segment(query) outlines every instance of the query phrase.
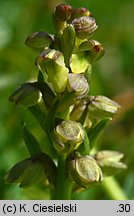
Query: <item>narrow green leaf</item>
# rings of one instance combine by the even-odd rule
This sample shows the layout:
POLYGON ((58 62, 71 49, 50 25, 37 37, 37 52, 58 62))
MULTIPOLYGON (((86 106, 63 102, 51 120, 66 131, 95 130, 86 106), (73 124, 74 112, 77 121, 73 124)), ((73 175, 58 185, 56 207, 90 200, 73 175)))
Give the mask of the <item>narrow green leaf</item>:
POLYGON ((42 152, 38 142, 34 136, 32 134, 27 128, 24 124, 23 129, 23 137, 26 145, 31 156, 35 155, 42 152))
POLYGON ((87 134, 86 129, 82 128, 84 129, 84 141, 82 145, 81 144, 78 150, 82 155, 89 155, 90 151, 90 142, 87 134))
POLYGON ((38 81, 38 83, 40 83, 44 82, 44 77, 41 71, 39 70, 37 79, 38 81))
POLYGON ((99 122, 99 123, 89 130, 87 134, 91 144, 91 148, 93 148, 95 142, 97 138, 98 138, 105 128, 110 120, 112 119, 110 118, 106 118, 102 120, 99 122))
POLYGON ((33 106, 28 108, 29 110, 33 115, 40 125, 44 132, 45 138, 45 145, 47 153, 48 154, 53 157, 55 157, 55 151, 52 145, 50 134, 48 134, 48 118, 51 118, 51 116, 46 114, 46 113, 42 111, 40 107, 37 105, 35 106, 33 106))
POLYGON ((90 84, 92 72, 92 65, 90 63, 86 71, 85 75, 88 82, 88 84, 90 84))
POLYGON ((38 122, 43 130, 46 131, 46 122, 45 124, 46 120, 45 122, 46 118, 46 113, 42 111, 40 107, 38 106, 40 105, 36 105, 31 107, 30 107, 27 109, 31 112, 38 122))
POLYGON ((90 143, 86 130, 84 130, 84 142, 85 152, 88 156, 89 155, 90 149, 90 143))
POLYGON ((59 100, 56 100, 53 105, 51 109, 49 110, 46 120, 46 124, 47 122, 46 126, 46 130, 47 134, 50 138, 51 140, 51 133, 54 128, 55 118, 56 118, 57 110, 59 104, 59 100))

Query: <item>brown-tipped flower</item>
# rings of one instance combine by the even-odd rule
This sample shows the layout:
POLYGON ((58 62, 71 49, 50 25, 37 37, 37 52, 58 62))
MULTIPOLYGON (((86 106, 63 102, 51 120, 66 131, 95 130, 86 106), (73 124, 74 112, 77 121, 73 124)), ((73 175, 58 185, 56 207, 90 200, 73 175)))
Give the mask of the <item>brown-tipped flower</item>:
POLYGON ((71 176, 76 183, 81 186, 87 188, 93 183, 101 182, 103 178, 101 170, 97 163, 95 159, 90 156, 86 155, 87 156, 83 156, 79 154, 80 155, 76 155, 74 159, 70 162, 70 167, 69 165, 70 171, 71 176))
POLYGON ((105 52, 103 47, 102 44, 95 40, 90 40, 89 43, 91 43, 93 46, 88 53, 89 58, 91 61, 95 61, 100 59, 104 54, 105 52))
POLYGON ((96 22, 94 18, 86 16, 82 16, 82 17, 74 19, 72 22, 73 25, 75 29, 77 37, 81 39, 85 39, 89 37, 97 28, 98 26, 97 27, 96 22))
POLYGON ((119 171, 120 171, 127 168, 126 164, 122 163, 124 162, 119 161, 123 158, 124 154, 117 151, 114 151, 105 150, 101 151, 95 154, 95 158, 97 162, 102 169, 105 176, 107 176, 115 174, 119 171))
POLYGON ((32 158, 28 158, 18 163, 14 166, 12 167, 8 173, 5 178, 5 181, 8 183, 20 183, 20 187, 26 188, 27 187, 33 186, 33 185, 38 183, 45 179, 45 175, 43 166, 40 161, 35 160, 32 158))
POLYGON ((77 97, 78 96, 83 96, 88 93, 89 89, 89 85, 87 81, 87 80, 83 74, 77 74, 69 73, 68 76, 68 84, 67 88, 69 92, 74 91, 77 97))
POLYGON ((60 4, 56 7, 56 8, 54 12, 56 16, 57 19, 61 21, 65 21, 69 19, 70 19, 72 11, 72 7, 70 5, 62 4, 64 3, 60 4))
POLYGON ((9 101, 13 102, 15 105, 25 107, 29 107, 34 105, 38 103, 40 99, 40 92, 35 83, 25 83, 23 84, 19 87, 9 96, 9 101))
POLYGON ((5 181, 8 183, 18 183, 21 185, 19 186, 24 188, 28 187, 33 186, 33 185, 41 182, 45 180, 47 180, 54 185, 55 183, 55 179, 57 170, 56 167, 54 163, 48 155, 44 153, 40 153, 40 154, 35 155, 26 159, 21 161, 12 167, 9 171, 5 177, 5 181))
POLYGON ((48 48, 53 41, 54 40, 54 36, 49 34, 45 32, 35 32, 31 34, 27 37, 27 38, 25 42, 27 46, 35 50, 40 51, 46 48, 48 48))
POLYGON ((80 123, 75 122, 70 120, 65 120, 67 121, 64 121, 55 128, 54 133, 54 143, 53 143, 56 150, 60 153, 69 153, 74 150, 78 148, 81 143, 83 142, 84 138, 84 132, 80 123))

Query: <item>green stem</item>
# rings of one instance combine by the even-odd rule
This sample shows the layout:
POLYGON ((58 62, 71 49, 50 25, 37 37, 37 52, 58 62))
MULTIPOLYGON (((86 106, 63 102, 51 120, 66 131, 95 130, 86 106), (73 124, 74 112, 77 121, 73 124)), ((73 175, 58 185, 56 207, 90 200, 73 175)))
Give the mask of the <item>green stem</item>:
POLYGON ((61 155, 59 155, 58 160, 58 169, 57 176, 56 187, 53 193, 52 198, 52 199, 59 200, 70 200, 71 198, 72 193, 72 189, 73 183, 66 177, 65 172, 66 165, 65 158, 66 160, 65 156, 61 155))
POLYGON ((106 178, 102 184, 103 189, 105 190, 108 196, 111 200, 128 200, 128 197, 127 197, 122 189, 119 184, 114 177, 109 177, 107 178, 106 178))

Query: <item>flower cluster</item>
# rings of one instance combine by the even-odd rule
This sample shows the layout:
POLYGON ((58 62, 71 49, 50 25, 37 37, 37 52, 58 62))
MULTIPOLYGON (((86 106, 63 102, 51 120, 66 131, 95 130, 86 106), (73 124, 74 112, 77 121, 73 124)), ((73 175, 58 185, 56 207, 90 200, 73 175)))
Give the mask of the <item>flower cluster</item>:
MULTIPOLYGON (((122 153, 110 151, 102 151, 91 156, 90 151, 93 147, 96 139, 103 130, 107 124, 117 112, 120 107, 116 102, 104 96, 100 95, 96 96, 90 95, 90 84, 92 69, 92 63, 101 58, 104 54, 103 46, 97 41, 91 38, 97 27, 96 20, 92 17, 92 13, 85 8, 72 8, 70 5, 60 4, 55 9, 52 16, 54 25, 56 31, 55 36, 46 32, 36 32, 29 35, 26 40, 26 45, 34 50, 38 53, 35 62, 36 67, 39 71, 37 81, 33 83, 24 83, 8 98, 16 105, 27 107, 35 116, 45 131, 48 141, 49 148, 51 148, 54 154, 49 153, 49 156, 41 150, 37 153, 32 151, 32 156, 14 166, 9 172, 6 177, 8 182, 20 182, 21 187, 35 184, 42 181, 47 178, 48 182, 55 185, 55 181, 51 180, 57 178, 57 171, 58 167, 55 162, 59 155, 63 155, 65 159, 67 172, 65 172, 66 177, 80 187, 88 188, 93 183, 101 182, 104 175, 112 175, 115 171, 126 168, 126 165, 119 161, 123 157, 122 153), (40 113, 33 112, 34 109, 40 113), (39 108, 43 105, 43 109, 39 108), (39 120, 39 114, 41 117, 39 120)), ((25 128, 24 139, 31 150, 38 145, 31 133, 25 128)))

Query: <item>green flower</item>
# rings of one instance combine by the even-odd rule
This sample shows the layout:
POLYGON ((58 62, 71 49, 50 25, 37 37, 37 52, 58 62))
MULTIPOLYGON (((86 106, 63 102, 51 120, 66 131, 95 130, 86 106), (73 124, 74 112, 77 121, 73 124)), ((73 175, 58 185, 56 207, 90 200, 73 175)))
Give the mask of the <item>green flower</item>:
POLYGON ((62 53, 56 50, 52 49, 46 49, 37 57, 36 62, 35 62, 39 69, 46 72, 48 76, 48 82, 50 82, 52 84, 53 88, 56 93, 60 93, 64 91, 66 87, 67 83, 68 73, 69 73, 69 69, 65 67, 64 58, 62 53))
POLYGON ((68 84, 67 88, 69 92, 70 92, 74 91, 77 97, 78 96, 82 96, 88 93, 89 89, 89 85, 87 81, 87 80, 83 74, 77 74, 69 73, 68 76, 68 84))
POLYGON ((88 108, 89 116, 92 118, 98 119, 102 119, 106 117, 113 117, 113 115, 117 113, 117 112, 120 107, 120 105, 114 101, 104 96, 90 96, 89 99, 89 103, 88 108))
POLYGON ((89 61, 90 62, 99 60, 104 54, 105 52, 103 47, 102 44, 95 40, 89 40, 82 42, 79 46, 79 51, 83 51, 85 52, 86 50, 86 56, 89 61))
POLYGON ((116 151, 102 150, 104 151, 101 151, 95 154, 95 158, 100 167, 101 167, 103 172, 105 176, 113 175, 117 173, 117 172, 127 168, 127 167, 123 162, 119 161, 123 158, 124 154, 121 153, 116 151))
POLYGON ((101 182, 103 177, 102 174, 101 170, 96 161, 93 157, 86 155, 87 156, 83 156, 79 154, 77 154, 74 159, 70 161, 70 165, 69 167, 71 176, 76 183, 81 186, 87 188, 91 185, 91 183, 101 182))
POLYGON ((69 153, 74 150, 78 148, 81 143, 83 142, 84 138, 84 132, 80 123, 75 122, 70 120, 65 120, 67 121, 63 121, 57 126, 56 127, 54 131, 54 141, 53 143, 56 150, 60 153, 69 153))

